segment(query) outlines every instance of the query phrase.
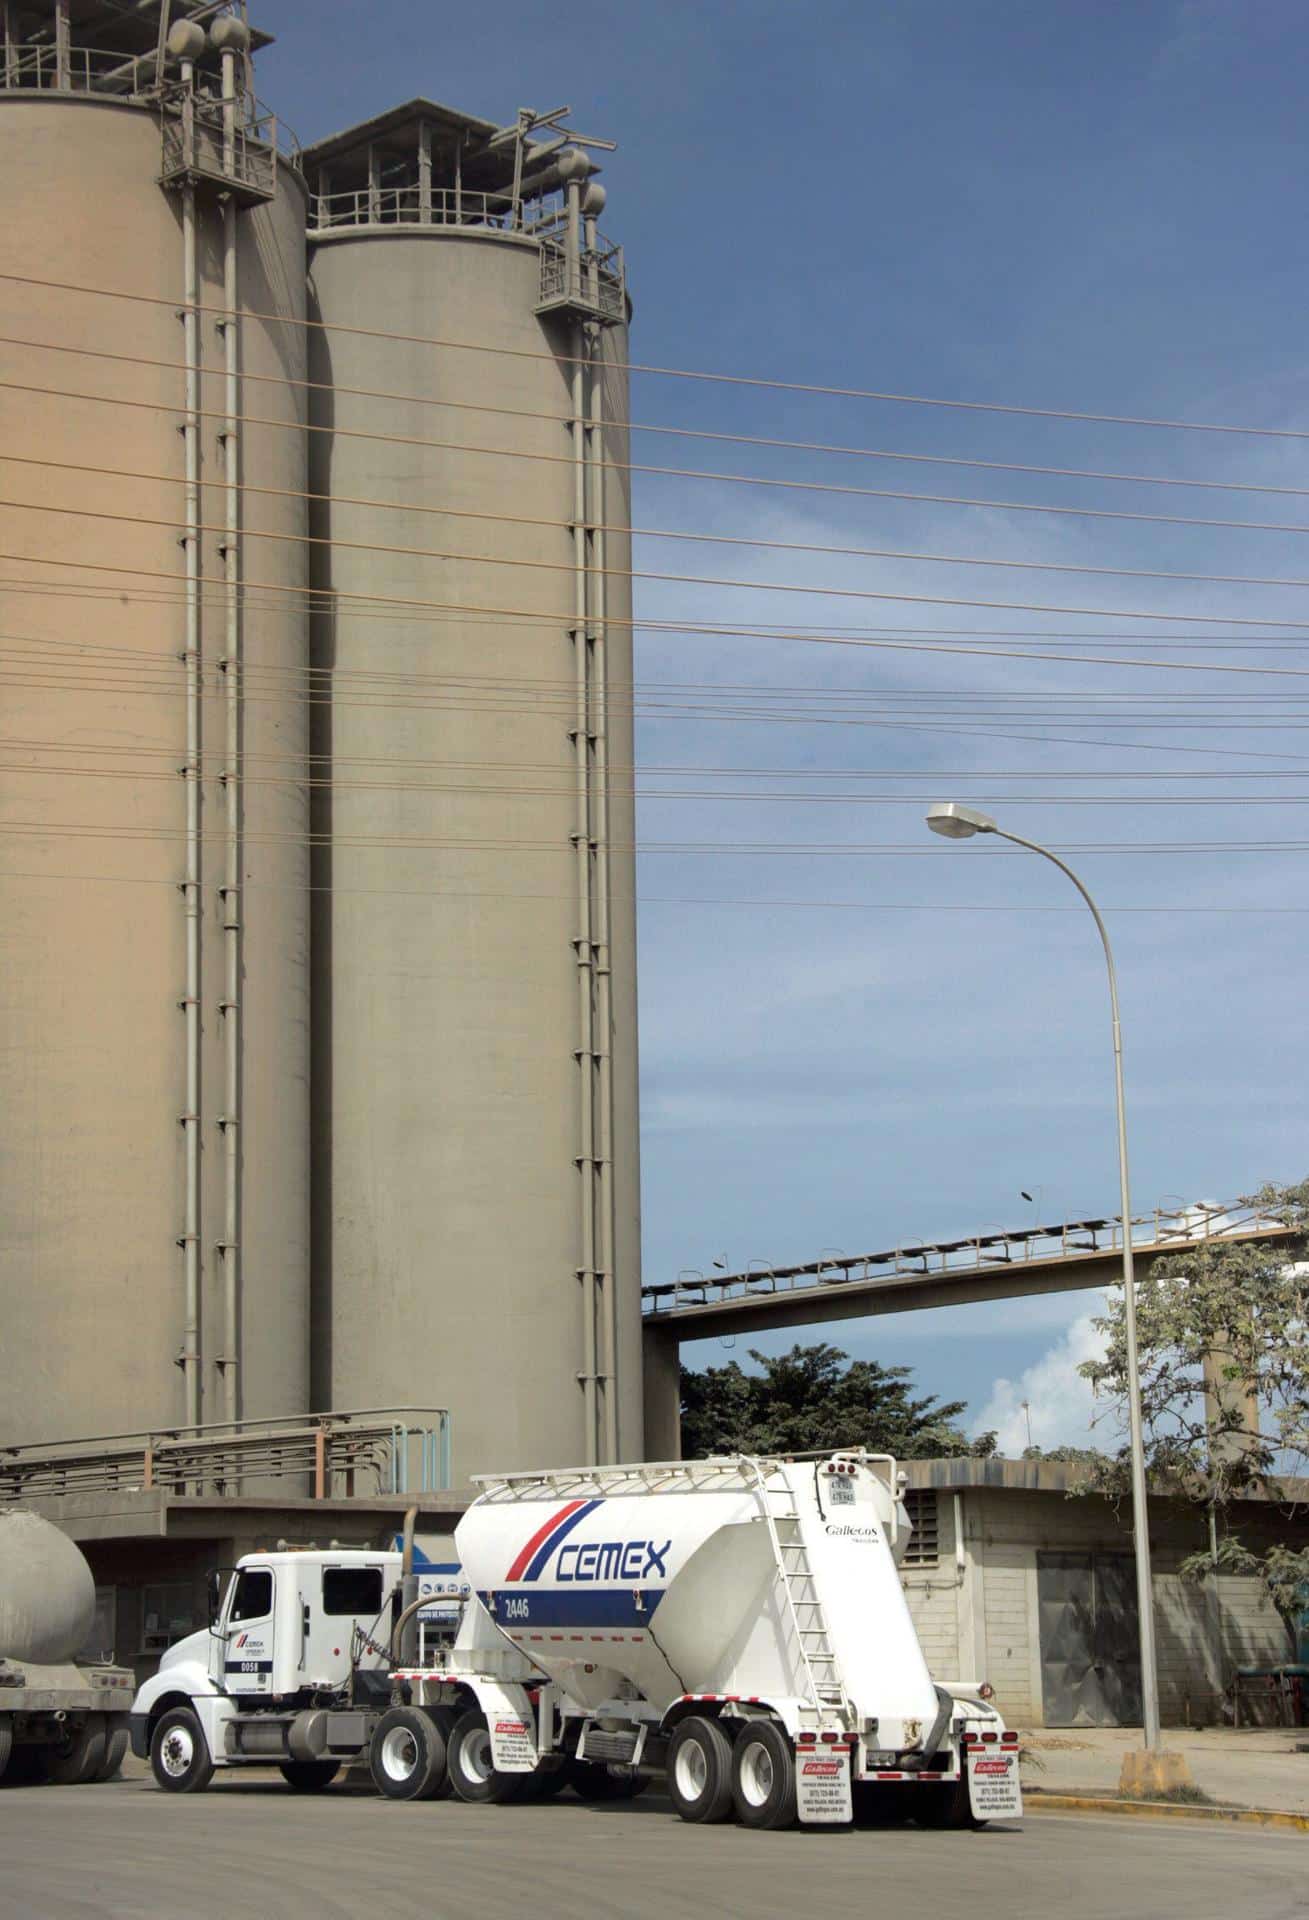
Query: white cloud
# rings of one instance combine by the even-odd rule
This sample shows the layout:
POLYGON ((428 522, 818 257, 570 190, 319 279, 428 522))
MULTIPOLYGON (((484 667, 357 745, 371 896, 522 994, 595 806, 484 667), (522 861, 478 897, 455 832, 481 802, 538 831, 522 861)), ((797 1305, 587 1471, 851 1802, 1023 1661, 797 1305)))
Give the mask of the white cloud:
POLYGON ((1090 1385, 1077 1371, 1084 1361, 1103 1357, 1104 1339, 1094 1326, 1094 1314, 1081 1315, 1043 1356, 1014 1380, 999 1378, 993 1382, 990 1398, 976 1419, 977 1432, 996 1430, 1001 1454, 1019 1456, 1028 1442, 1028 1418, 1032 1444, 1046 1448, 1065 1444, 1113 1448, 1117 1437, 1107 1414, 1093 1433, 1092 1417, 1097 1410, 1090 1385))

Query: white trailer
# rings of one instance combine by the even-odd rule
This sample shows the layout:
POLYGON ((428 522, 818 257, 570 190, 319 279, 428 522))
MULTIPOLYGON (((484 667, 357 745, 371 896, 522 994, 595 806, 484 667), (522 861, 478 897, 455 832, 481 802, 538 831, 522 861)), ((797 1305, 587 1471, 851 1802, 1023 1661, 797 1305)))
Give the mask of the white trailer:
POLYGON ((979 1683, 940 1685, 927 1671, 896 1567, 910 1531, 894 1460, 846 1448, 821 1457, 662 1463, 492 1478, 455 1530, 461 1577, 399 1609, 399 1554, 248 1556, 226 1597, 202 1671, 179 1647, 136 1701, 133 1735, 165 1787, 204 1785, 214 1766, 275 1759, 293 1786, 325 1785, 343 1758, 366 1753, 379 1791, 397 1800, 453 1794, 484 1803, 550 1795, 566 1787, 596 1799, 629 1796, 661 1772, 676 1810, 685 1820, 775 1827, 902 1815, 930 1824, 975 1824, 1021 1814, 1017 1745, 979 1683), (326 1613, 327 1574, 347 1562, 375 1572, 351 1620, 326 1613), (455 1599, 457 1624, 426 1621, 434 1603, 455 1599), (258 1573, 260 1620, 247 1619, 244 1593, 258 1573), (418 1641, 400 1661, 385 1651, 405 1644, 407 1613, 418 1641))

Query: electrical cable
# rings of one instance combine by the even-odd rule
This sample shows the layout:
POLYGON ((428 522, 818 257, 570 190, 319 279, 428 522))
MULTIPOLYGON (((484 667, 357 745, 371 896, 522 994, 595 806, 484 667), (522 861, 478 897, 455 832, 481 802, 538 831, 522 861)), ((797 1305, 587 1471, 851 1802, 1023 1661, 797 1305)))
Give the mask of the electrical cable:
MULTIPOLYGON (((1200 432, 1261 438, 1309 440, 1309 430, 1259 427, 1247 424, 1209 422, 1042 407, 1024 404, 953 399, 760 376, 673 367, 614 358, 604 360, 604 372, 634 374, 805 395, 923 407, 1195 433, 1200 432)), ((548 365, 572 365, 577 356, 561 352, 543 352, 491 343, 460 341, 244 308, 234 315, 225 305, 199 302, 193 311, 281 326, 431 347, 449 351, 489 354, 548 365)), ((0 271, 0 281, 168 308, 176 308, 176 299, 122 289, 106 288, 0 271)))

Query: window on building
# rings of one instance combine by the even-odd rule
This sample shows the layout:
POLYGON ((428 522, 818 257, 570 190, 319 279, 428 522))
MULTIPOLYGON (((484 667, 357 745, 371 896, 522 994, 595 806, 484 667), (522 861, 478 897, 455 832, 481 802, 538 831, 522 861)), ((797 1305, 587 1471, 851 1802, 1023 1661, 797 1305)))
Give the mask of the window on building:
POLYGON ((905 1493, 905 1502, 912 1529, 908 1547, 902 1563, 905 1568, 936 1566, 939 1553, 938 1496, 935 1490, 914 1490, 905 1493))
POLYGON ((376 1617, 381 1612, 383 1576, 380 1568, 361 1568, 329 1567, 323 1571, 322 1591, 324 1615, 376 1617))
POLYGON ((229 1618, 231 1624, 243 1621, 263 1618, 271 1612, 273 1599, 273 1576, 269 1569, 245 1569, 240 1572, 229 1618))

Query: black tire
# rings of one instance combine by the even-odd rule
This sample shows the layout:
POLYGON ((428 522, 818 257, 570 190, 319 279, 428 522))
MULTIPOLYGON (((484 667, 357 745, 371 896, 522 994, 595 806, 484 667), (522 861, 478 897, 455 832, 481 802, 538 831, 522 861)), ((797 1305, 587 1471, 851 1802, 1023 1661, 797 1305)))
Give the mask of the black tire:
POLYGON ((649 1783, 649 1775, 632 1768, 574 1759, 569 1770, 569 1783, 579 1798, 597 1802, 630 1801, 643 1792, 649 1783))
POLYGON ((318 1792, 329 1786, 340 1771, 340 1761, 333 1759, 320 1760, 289 1760, 279 1764, 279 1769, 285 1781, 295 1792, 318 1792))
POLYGON ((4 1778, 9 1762, 12 1749, 12 1723, 6 1718, 0 1720, 0 1781, 4 1778))
POLYGON ((105 1755, 99 1769, 94 1777, 97 1782, 107 1781, 118 1776, 129 1747, 130 1736, 127 1727, 119 1727, 109 1732, 106 1742, 105 1755))
POLYGON ((732 1747, 718 1721, 694 1715, 679 1723, 669 1741, 666 1761, 668 1794, 681 1819, 698 1824, 720 1823, 728 1818, 732 1809, 732 1747))
POLYGON ((910 1789, 908 1797, 911 1816, 919 1826, 932 1829, 979 1829, 987 1824, 973 1816, 967 1778, 954 1782, 928 1785, 910 1789))
POLYGON ((95 1779, 104 1760, 107 1741, 107 1728, 103 1714, 88 1714, 84 1721, 74 1727, 47 1749, 47 1771, 52 1784, 69 1786, 84 1783, 95 1779))
POLYGON ((475 1708, 462 1713, 455 1723, 448 1745, 448 1768, 451 1787, 456 1798, 475 1804, 501 1804, 522 1796, 526 1782, 534 1775, 502 1773, 494 1769, 490 1736, 485 1715, 475 1708))
POLYGON ((749 1828, 772 1830, 794 1827, 797 1817, 797 1783, 795 1754, 789 1737, 783 1728, 771 1720, 755 1719, 742 1722, 732 1749, 731 1789, 737 1820, 749 1828))
POLYGON ((394 1801, 433 1799, 441 1789, 446 1767, 446 1739, 434 1717, 422 1709, 402 1706, 389 1709, 378 1722, 371 1739, 368 1752, 370 1774, 379 1793, 394 1801))
POLYGON ((212 1777, 214 1765, 203 1729, 198 1718, 190 1708, 170 1709, 161 1716, 153 1729, 150 1745, 151 1768, 157 1784, 165 1791, 180 1793, 200 1792, 207 1787, 212 1777))

